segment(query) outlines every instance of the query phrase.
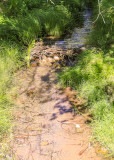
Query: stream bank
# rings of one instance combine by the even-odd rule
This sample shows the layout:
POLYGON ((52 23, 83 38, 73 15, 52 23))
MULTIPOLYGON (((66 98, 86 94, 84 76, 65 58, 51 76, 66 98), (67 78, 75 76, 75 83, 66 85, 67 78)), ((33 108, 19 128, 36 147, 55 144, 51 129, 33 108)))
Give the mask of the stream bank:
MULTIPOLYGON (((62 69, 60 68, 67 65, 69 66, 73 65, 72 62, 75 63, 75 59, 77 55, 86 49, 82 46, 73 48, 71 46, 65 49, 66 44, 59 41, 54 44, 55 45, 44 43, 36 43, 34 48, 31 51, 31 68, 23 69, 16 73, 16 81, 18 81, 19 88, 17 92, 19 96, 14 98, 17 105, 16 109, 14 109, 14 122, 15 126, 13 130, 13 136, 14 138, 10 145, 12 149, 12 154, 16 160, 71 160, 101 160, 96 151, 98 146, 92 146, 91 140, 92 136, 90 127, 86 123, 90 115, 85 110, 83 114, 81 114, 78 112, 74 112, 71 103, 70 103, 77 93, 70 90, 70 87, 63 91, 58 84, 57 73, 62 69)), ((83 103, 83 102, 78 99, 77 99, 76 103, 79 108, 83 103)))

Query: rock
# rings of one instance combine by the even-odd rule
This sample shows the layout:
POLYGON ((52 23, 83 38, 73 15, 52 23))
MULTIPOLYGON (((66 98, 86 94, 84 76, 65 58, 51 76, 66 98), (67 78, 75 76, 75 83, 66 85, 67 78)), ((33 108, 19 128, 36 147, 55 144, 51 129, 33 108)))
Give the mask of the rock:
POLYGON ((54 56, 54 60, 57 61, 61 60, 60 59, 60 57, 56 56, 54 56))
POLYGON ((42 62, 46 63, 47 61, 48 60, 44 59, 40 62, 42 62))
POLYGON ((56 61, 53 65, 54 68, 59 69, 61 68, 60 64, 57 62, 56 61))
POLYGON ((74 53, 72 54, 76 53, 80 53, 81 51, 81 49, 79 48, 73 48, 72 52, 74 53))
POLYGON ((36 61, 32 61, 34 62, 31 62, 31 67, 35 67, 39 65, 40 64, 36 61))
POLYGON ((38 54, 34 54, 31 56, 31 60, 33 57, 34 59, 39 58, 39 55, 38 54))
POLYGON ((81 51, 85 51, 87 49, 85 47, 81 47, 80 49, 81 51))
POLYGON ((41 57, 43 58, 41 59, 45 59, 46 61, 47 57, 45 55, 41 57))
POLYGON ((32 56, 30 58, 31 63, 33 60, 34 62, 36 58, 32 56))
POLYGON ((47 60, 49 62, 53 62, 53 59, 50 57, 48 57, 47 60))
POLYGON ((76 123, 76 132, 78 133, 82 133, 83 131, 83 130, 78 123, 77 125, 76 123))

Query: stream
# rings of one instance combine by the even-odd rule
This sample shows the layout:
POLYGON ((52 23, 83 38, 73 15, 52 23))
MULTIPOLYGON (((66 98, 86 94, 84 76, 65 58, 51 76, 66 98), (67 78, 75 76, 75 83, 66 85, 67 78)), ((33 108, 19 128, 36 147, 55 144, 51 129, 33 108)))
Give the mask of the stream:
POLYGON ((92 13, 91 10, 89 10, 86 6, 85 9, 83 13, 84 20, 83 27, 75 28, 74 28, 72 33, 70 37, 68 38, 64 38, 63 40, 59 40, 54 42, 51 40, 52 41, 47 41, 43 42, 48 44, 49 43, 51 43, 49 44, 54 43, 54 47, 62 49, 66 49, 67 51, 67 49, 78 48, 85 47, 86 45, 86 40, 88 35, 90 34, 92 26, 91 28, 91 17, 92 13))
POLYGON ((18 95, 15 100, 17 107, 14 108, 14 119, 13 140, 10 144, 10 146, 12 149, 12 156, 17 160, 97 160, 102 160, 97 155, 93 146, 88 148, 91 138, 91 131, 89 126, 85 123, 88 119, 86 111, 83 115, 78 113, 74 115, 74 111, 70 102, 75 100, 75 106, 80 107, 82 103, 76 96, 77 92, 72 91, 68 86, 65 91, 61 90, 60 86, 58 86, 57 75, 58 69, 61 68, 60 64, 63 59, 67 56, 71 55, 72 57, 77 54, 75 51, 75 55, 72 55, 72 48, 80 48, 86 45, 86 39, 91 30, 91 23, 90 19, 91 13, 87 8, 84 12, 84 24, 82 28, 76 28, 74 29, 70 38, 64 38, 64 40, 45 42, 48 45, 41 44, 40 42, 36 42, 35 46, 31 51, 32 57, 30 62, 31 68, 24 68, 23 70, 19 70, 16 76, 16 80, 19 84, 19 88, 17 92, 18 95), (70 55, 69 50, 71 53, 70 55))

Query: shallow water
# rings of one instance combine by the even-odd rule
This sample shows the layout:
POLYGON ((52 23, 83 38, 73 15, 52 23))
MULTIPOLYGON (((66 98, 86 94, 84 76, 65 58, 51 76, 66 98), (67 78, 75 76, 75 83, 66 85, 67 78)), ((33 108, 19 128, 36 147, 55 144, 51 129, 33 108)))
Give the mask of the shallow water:
POLYGON ((85 8, 85 11, 83 13, 84 19, 84 23, 83 27, 79 28, 74 28, 74 29, 71 36, 69 37, 71 38, 65 39, 63 40, 65 41, 56 41, 55 43, 57 47, 68 49, 69 48, 76 48, 80 47, 85 46, 86 41, 87 37, 89 34, 91 30, 91 14, 92 14, 90 10, 87 8, 85 8))
POLYGON ((59 49, 59 48, 61 49, 65 49, 78 48, 82 47, 86 45, 86 40, 88 35, 90 34, 91 30, 91 17, 92 13, 91 10, 90 10, 87 8, 86 7, 83 13, 84 21, 83 26, 78 28, 74 28, 72 33, 70 37, 69 38, 65 38, 61 40, 54 41, 50 40, 52 41, 46 41, 43 43, 48 44, 50 44, 54 46, 52 47, 59 49))

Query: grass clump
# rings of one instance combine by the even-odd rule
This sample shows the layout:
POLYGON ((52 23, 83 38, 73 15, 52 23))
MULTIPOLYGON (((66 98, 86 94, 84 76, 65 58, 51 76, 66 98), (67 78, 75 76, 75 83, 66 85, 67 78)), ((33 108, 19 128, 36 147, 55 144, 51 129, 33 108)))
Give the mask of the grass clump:
POLYGON ((73 89, 78 90, 79 96, 80 97, 85 99, 86 100, 86 104, 91 111, 94 117, 93 125, 94 127, 94 134, 96 139, 104 145, 114 154, 114 139, 112 135, 114 135, 114 125, 113 121, 114 113, 114 67, 112 62, 114 60, 113 56, 108 55, 110 54, 104 55, 102 51, 100 51, 93 49, 95 50, 89 51, 89 50, 82 53, 79 57, 77 61, 77 65, 74 67, 67 67, 63 70, 62 74, 59 75, 61 84, 64 86, 69 86, 73 89), (110 56, 111 61, 107 60, 110 56))

